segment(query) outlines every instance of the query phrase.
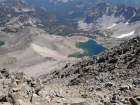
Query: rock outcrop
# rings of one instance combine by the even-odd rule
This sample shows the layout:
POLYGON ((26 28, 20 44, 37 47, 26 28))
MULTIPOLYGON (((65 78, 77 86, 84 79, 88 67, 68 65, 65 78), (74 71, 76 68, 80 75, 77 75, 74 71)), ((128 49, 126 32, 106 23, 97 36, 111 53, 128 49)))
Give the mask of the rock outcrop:
POLYGON ((9 71, 4 68, 5 69, 0 70, 0 104, 3 103, 7 105, 9 102, 9 104, 18 105, 29 105, 37 103, 40 103, 41 102, 41 98, 42 98, 40 94, 39 93, 44 87, 44 86, 41 82, 41 80, 33 78, 33 77, 26 76, 23 72, 17 73, 9 73, 9 71))

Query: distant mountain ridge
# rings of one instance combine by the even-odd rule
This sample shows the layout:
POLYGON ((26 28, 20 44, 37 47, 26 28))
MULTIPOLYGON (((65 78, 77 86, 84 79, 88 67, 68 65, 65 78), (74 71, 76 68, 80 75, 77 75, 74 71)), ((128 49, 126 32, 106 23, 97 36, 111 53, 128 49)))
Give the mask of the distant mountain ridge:
POLYGON ((113 22, 117 23, 121 22, 124 23, 128 22, 129 23, 133 23, 139 21, 140 21, 139 15, 140 11, 140 7, 136 6, 132 6, 126 5, 117 6, 106 3, 99 3, 99 4, 92 8, 88 11, 86 12, 87 16, 85 19, 85 22, 89 24, 89 23, 93 23, 96 24, 96 21, 101 18, 105 18, 103 17, 107 16, 111 17, 112 16, 115 18, 119 18, 115 21, 113 22))
MULTIPOLYGON (((69 14, 76 13, 74 14, 78 13, 79 14, 74 16, 78 16, 81 12, 81 14, 85 12, 83 11, 85 11, 98 3, 102 2, 111 4, 116 5, 123 5, 121 4, 128 5, 138 5, 140 4, 140 0, 118 0, 116 1, 112 0, 114 1, 110 0, 35 0, 37 1, 33 0, 24 0, 28 3, 33 4, 31 5, 43 6, 49 9, 60 13, 61 14, 69 16, 72 16, 67 14, 69 14)), ((17 1, 15 0, 5 0, 8 1, 17 1)))
POLYGON ((1 29, 6 32, 16 32, 18 31, 25 26, 31 26, 40 28, 46 30, 49 34, 66 35, 70 35, 74 33, 78 32, 75 27, 72 26, 74 25, 70 20, 68 23, 67 19, 66 19, 59 15, 54 13, 42 6, 39 6, 39 7, 29 4, 23 0, 16 0, 18 1, 10 2, 0 2, 0 24, 3 28, 1 29), (21 27, 16 27, 19 26, 21 27), (22 20, 23 18, 23 22, 22 20))
MULTIPOLYGON (((37 1, 31 0, 24 0, 20 1, 20 0, 16 2, 29 3, 25 5, 34 5, 35 9, 35 11, 31 11, 26 14, 41 19, 39 25, 36 25, 43 28, 51 34, 68 35, 73 35, 79 32, 78 28, 79 29, 81 29, 85 31, 94 31, 98 30, 101 31, 105 31, 105 34, 103 35, 108 36, 119 37, 119 35, 127 35, 133 36, 131 35, 133 32, 134 36, 135 36, 139 35, 140 17, 140 6, 138 5, 135 6, 134 3, 140 2, 136 0, 131 3, 131 0, 124 0, 114 1, 112 4, 110 0, 35 0, 37 1), (46 9, 48 11, 43 11, 46 9)), ((22 11, 27 12, 28 9, 23 9, 22 11)), ((17 14, 17 13, 18 12, 14 13, 17 14)), ((103 33, 104 33, 104 32, 100 32, 103 33)))
MULTIPOLYGON (((83 22, 87 24, 87 26, 90 26, 90 30, 100 30, 105 31, 108 36, 108 32, 115 37, 119 37, 119 35, 123 35, 127 37, 127 34, 129 37, 129 35, 134 37, 138 35, 139 36, 140 22, 140 6, 126 5, 125 4, 121 5, 114 5, 107 3, 101 2, 96 5, 91 7, 88 9, 84 11, 85 17, 83 22), (131 34, 132 33, 134 34, 131 34)), ((82 24, 78 25, 81 26, 82 26, 82 24)))

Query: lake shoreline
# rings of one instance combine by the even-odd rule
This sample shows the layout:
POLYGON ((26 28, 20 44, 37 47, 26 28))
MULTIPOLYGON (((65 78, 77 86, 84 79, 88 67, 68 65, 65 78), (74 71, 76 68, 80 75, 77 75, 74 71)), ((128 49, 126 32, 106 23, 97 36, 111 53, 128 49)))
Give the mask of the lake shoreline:
POLYGON ((89 39, 88 40, 87 42, 76 42, 75 47, 79 49, 79 48, 83 50, 83 53, 78 52, 73 54, 69 55, 69 57, 73 57, 80 58, 86 56, 93 56, 98 54, 107 49, 107 48, 97 43, 96 38, 96 37, 91 35, 89 36, 85 36, 89 39))

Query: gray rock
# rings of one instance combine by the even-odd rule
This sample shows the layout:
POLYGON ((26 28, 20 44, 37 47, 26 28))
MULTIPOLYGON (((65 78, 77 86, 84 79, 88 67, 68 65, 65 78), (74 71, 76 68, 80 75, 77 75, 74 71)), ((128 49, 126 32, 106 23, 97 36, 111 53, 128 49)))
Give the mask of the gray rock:
POLYGON ((140 96, 136 98, 140 103, 140 96))
POLYGON ((51 97, 50 96, 46 96, 45 101, 50 102, 51 101, 51 97))
POLYGON ((124 90, 129 90, 129 86, 120 86, 119 90, 123 91, 124 90))
POLYGON ((57 97, 62 97, 62 98, 67 94, 60 88, 56 90, 55 93, 57 97))
POLYGON ((4 77, 0 71, 0 79, 3 79, 4 77))
POLYGON ((94 89, 94 87, 91 87, 87 90, 90 92, 92 92, 94 89))
POLYGON ((105 87, 112 87, 114 84, 110 82, 106 82, 105 85, 105 87))
POLYGON ((0 91, 0 102, 1 102, 6 98, 6 94, 4 92, 0 91))
POLYGON ((130 90, 134 89, 132 88, 134 87, 130 84, 128 84, 130 90))
POLYGON ((88 105, 105 105, 103 103, 99 102, 95 102, 90 104, 88 105))
POLYGON ((99 102, 89 103, 91 102, 83 101, 85 102, 72 103, 65 103, 62 105, 105 105, 103 103, 99 102))
POLYGON ((131 98, 129 100, 131 104, 132 105, 139 105, 135 99, 131 98))
POLYGON ((0 71, 3 76, 7 78, 8 76, 9 78, 9 71, 5 68, 4 68, 1 70, 0 71))
POLYGON ((140 80, 136 79, 134 81, 133 79, 133 84, 136 85, 140 84, 140 80))

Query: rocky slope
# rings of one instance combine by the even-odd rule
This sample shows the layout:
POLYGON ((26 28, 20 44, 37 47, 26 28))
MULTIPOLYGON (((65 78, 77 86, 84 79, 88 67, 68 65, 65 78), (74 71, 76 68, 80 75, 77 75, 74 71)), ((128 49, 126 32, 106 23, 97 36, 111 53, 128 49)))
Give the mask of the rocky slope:
POLYGON ((4 68, 0 70, 0 104, 5 105, 113 105, 139 105, 140 103, 140 64, 140 37, 135 37, 137 38, 132 39, 113 48, 98 55, 91 58, 84 58, 80 61, 68 63, 61 70, 57 70, 49 74, 40 76, 40 78, 31 77, 24 74, 23 72, 9 73, 9 71, 4 68))
POLYGON ((40 99, 43 97, 39 97, 39 94, 42 95, 41 93, 38 93, 44 88, 44 86, 41 82, 41 80, 37 79, 27 76, 23 73, 22 72, 18 73, 14 73, 10 74, 5 68, 1 70, 0 71, 0 104, 5 105, 29 105, 33 104, 34 105, 39 104, 35 101, 41 100, 39 101, 44 101, 40 99))
MULTIPOLYGON (((135 37, 137 38, 132 39, 113 48, 98 55, 91 58, 84 58, 80 61, 76 63, 69 63, 61 70, 57 70, 50 74, 46 75, 45 74, 39 77, 43 80, 43 82, 48 88, 51 92, 56 87, 54 86, 61 87, 63 91, 64 90, 66 91, 66 95, 63 97, 68 101, 67 99, 76 98, 83 98, 87 100, 87 101, 91 103, 95 102, 99 102, 105 105, 117 104, 118 105, 139 105, 140 103, 139 99, 140 93, 140 89, 139 91, 140 85, 140 37, 135 37), (52 87, 51 89, 48 87, 52 87)), ((79 105, 80 104, 73 104, 75 105, 79 105)), ((83 104, 86 105, 91 105, 89 104, 83 104)), ((63 102, 62 100, 60 103, 63 102)))

